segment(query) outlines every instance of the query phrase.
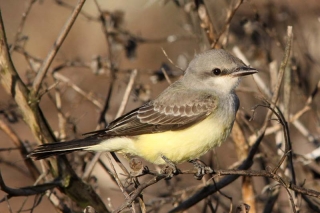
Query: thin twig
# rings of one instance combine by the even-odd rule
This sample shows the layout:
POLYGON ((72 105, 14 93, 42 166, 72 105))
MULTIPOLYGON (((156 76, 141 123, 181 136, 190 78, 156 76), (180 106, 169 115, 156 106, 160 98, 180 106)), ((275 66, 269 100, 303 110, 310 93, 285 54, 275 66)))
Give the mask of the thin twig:
POLYGON ((21 20, 17 31, 14 37, 13 42, 10 48, 9 52, 12 53, 12 52, 15 48, 19 40, 19 36, 20 36, 22 32, 28 16, 34 3, 37 1, 35 0, 30 0, 24 12, 23 12, 21 20))
POLYGON ((206 34, 208 41, 211 47, 214 44, 217 39, 216 38, 216 33, 210 17, 206 6, 204 1, 202 0, 195 0, 197 10, 200 21, 201 19, 200 25, 203 29, 203 30, 206 34))
MULTIPOLYGON (((288 26, 287 31, 287 39, 285 51, 285 55, 282 61, 280 66, 279 75, 284 75, 290 56, 291 52, 291 49, 293 38, 292 26, 288 26)), ((284 117, 279 109, 278 111, 279 115, 280 115, 283 122, 284 122, 285 128, 284 127, 285 132, 286 146, 286 151, 289 152, 289 159, 290 167, 292 175, 293 183, 296 184, 295 173, 293 164, 292 149, 290 140, 288 124, 287 123, 285 120, 285 115, 284 117)), ((280 84, 277 88, 277 90, 280 90, 280 84)), ((276 104, 276 100, 272 100, 274 104, 275 102, 276 104)), ((289 117, 289 112, 287 112, 287 113, 289 117)))
MULTIPOLYGON (((320 198, 320 192, 302 187, 294 184, 290 181, 286 179, 281 177, 280 175, 276 174, 271 171, 263 170, 249 170, 235 169, 231 169, 229 170, 215 170, 214 173, 214 178, 218 176, 232 175, 247 176, 254 176, 267 177, 275 180, 283 186, 287 188, 303 194, 317 198, 320 198)), ((194 170, 182 171, 181 170, 181 174, 192 174, 196 172, 195 168, 194 170)), ((219 183, 220 182, 216 183, 219 184, 219 183)))
POLYGON ((121 211, 130 206, 131 206, 133 201, 140 195, 143 190, 149 186, 154 184, 158 182, 168 176, 166 175, 159 175, 154 177, 148 181, 145 182, 138 186, 128 199, 117 209, 113 212, 116 213, 121 212, 121 211))
POLYGON ((25 158, 25 157, 28 153, 28 151, 21 139, 18 136, 15 131, 2 120, 0 118, 0 129, 7 134, 15 145, 19 150, 21 154, 22 157, 26 159, 23 160, 32 176, 34 178, 38 177, 40 173, 39 171, 32 160, 28 158, 25 158))
POLYGON ((78 86, 76 84, 72 83, 72 81, 63 75, 57 72, 55 72, 54 71, 53 76, 55 79, 63 82, 66 83, 74 90, 89 101, 94 105, 100 109, 104 108, 103 107, 101 103, 99 101, 92 97, 93 96, 83 90, 78 86))
POLYGON ((113 63, 114 57, 113 52, 108 30, 109 25, 108 27, 104 14, 104 13, 99 4, 97 0, 94 0, 94 2, 100 14, 100 19, 101 25, 105 38, 107 46, 108 53, 110 64, 110 69, 113 76, 115 71, 114 66, 114 61, 113 63))
MULTIPOLYGON (((75 8, 72 5, 65 2, 61 0, 56 0, 54 1, 58 4, 57 5, 64 7, 68 9, 72 10, 75 8)), ((95 17, 83 11, 81 11, 80 14, 81 15, 87 19, 89 21, 98 21, 98 18, 95 17)))
MULTIPOLYGON (((0 10, 0 67, 1 83, 6 92, 13 97, 19 107, 24 120, 31 130, 35 138, 38 143, 46 143, 56 141, 55 137, 39 106, 37 94, 33 92, 30 93, 29 90, 23 82, 13 64, 9 53, 2 16, 0 10)), ((67 160, 64 156, 60 156, 55 159, 46 162, 50 164, 53 175, 58 176, 58 174, 69 178, 67 186, 60 186, 62 192, 69 195, 73 200, 79 204, 84 202, 88 202, 101 212, 109 212, 109 211, 95 191, 91 189, 91 187, 84 183, 76 174, 67 160)))
POLYGON ((107 153, 107 158, 112 168, 113 172, 114 179, 115 179, 119 187, 119 188, 124 195, 126 199, 130 197, 128 193, 126 191, 120 179, 119 178, 114 166, 109 155, 107 153))
MULTIPOLYGON (((0 187, 3 192, 7 193, 6 197, 11 198, 11 197, 22 196, 27 196, 39 194, 44 192, 50 189, 52 189, 61 185, 61 181, 56 181, 35 186, 28 187, 24 187, 17 189, 11 188, 5 185, 5 184, 0 171, 0 187)), ((2 202, 5 200, 1 199, 0 202, 2 202)))
POLYGON ((83 179, 87 180, 90 176, 97 162, 99 162, 99 159, 102 153, 103 152, 97 152, 92 159, 87 165, 83 174, 82 175, 82 179, 83 179))
MULTIPOLYGON (((128 193, 125 189, 120 179, 119 178, 114 166, 108 154, 107 157, 112 168, 113 172, 114 179, 115 179, 119 187, 119 188, 122 192, 126 199, 127 200, 131 199, 130 198, 130 195, 128 193)), ((134 204, 131 202, 130 204, 132 212, 135 212, 134 204)), ((114 212, 116 212, 115 210, 114 212)), ((114 156, 113 157, 114 159, 114 156)))
POLYGON ((56 105, 58 117, 59 135, 59 139, 62 140, 66 138, 66 122, 67 124, 65 117, 62 112, 62 103, 60 90, 57 87, 55 90, 55 95, 56 105))
POLYGON ((11 160, 7 160, 4 158, 0 157, 0 163, 3 165, 5 165, 17 171, 26 177, 30 177, 31 180, 32 177, 30 176, 30 172, 24 169, 21 169, 21 166, 15 163, 10 161, 11 160))
POLYGON ((229 28, 230 24, 231 21, 236 12, 240 6, 243 2, 243 0, 238 0, 237 4, 230 10, 228 11, 226 20, 224 26, 224 27, 220 32, 215 39, 213 43, 209 43, 211 44, 211 48, 216 48, 219 40, 223 33, 229 28))
POLYGON ((61 46, 63 42, 68 34, 76 19, 81 10, 81 9, 85 2, 85 0, 79 0, 79 1, 76 6, 71 15, 65 24, 55 42, 52 48, 43 62, 35 78, 32 86, 34 94, 38 94, 40 88, 43 80, 44 79, 49 68, 53 60, 61 46))
POLYGON ((7 203, 8 208, 10 212, 11 213, 13 213, 12 209, 7 196, 5 196, 5 200, 7 203))
POLYGON ((99 119, 98 122, 98 127, 95 129, 101 129, 106 127, 108 123, 106 119, 106 113, 108 112, 110 104, 112 94, 115 83, 115 80, 113 79, 111 79, 111 81, 109 85, 108 90, 107 96, 106 96, 104 105, 100 113, 99 119))
MULTIPOLYGON (((293 125, 299 130, 301 134, 305 136, 310 142, 314 142, 315 140, 315 138, 303 124, 298 120, 293 120, 293 125)), ((259 88, 260 88, 264 95, 270 98, 272 97, 272 93, 271 92, 267 86, 264 81, 260 76, 256 74, 257 75, 253 75, 253 77, 259 88)), ((245 56, 238 47, 234 47, 233 50, 234 54, 243 61, 247 64, 250 64, 246 57, 245 56)), ((254 142, 256 137, 255 135, 251 135, 253 136, 250 136, 250 144, 253 140, 254 142)), ((270 133, 270 134, 274 132, 273 131, 271 132, 267 131, 269 132, 266 132, 266 135, 270 133)), ((279 106, 282 107, 282 105, 280 102, 279 106)), ((274 129, 274 131, 277 131, 277 129, 274 129)), ((290 116, 291 117, 292 117, 291 113, 290 116)))
POLYGON ((127 87, 126 88, 122 101, 120 105, 117 113, 115 117, 116 118, 120 117, 123 113, 127 104, 131 90, 132 90, 134 83, 136 77, 138 72, 137 69, 133 69, 135 70, 132 70, 127 87))
POLYGON ((123 171, 125 175, 129 177, 130 175, 130 174, 126 168, 114 152, 110 152, 110 153, 115 161, 122 170, 123 171))
POLYGON ((184 70, 176 65, 167 54, 165 50, 162 48, 161 49, 163 53, 166 57, 169 62, 178 69, 184 72, 184 70))
MULTIPOLYGON (((236 147, 236 151, 238 159, 239 160, 241 161, 245 159, 248 154, 249 150, 248 142, 244 134, 243 128, 241 124, 240 122, 239 124, 239 114, 237 114, 237 117, 235 122, 234 123, 233 129, 231 133, 231 136, 236 147)), ((253 182, 251 177, 243 177, 242 180, 242 193, 243 201, 251 207, 251 212, 254 213, 256 212, 256 206, 254 196, 255 198, 254 191, 253 182)))
POLYGON ((165 78, 169 85, 173 84, 172 83, 165 69, 163 68, 161 68, 162 73, 164 74, 165 78))
POLYGON ((99 14, 99 21, 101 22, 101 26, 103 33, 104 34, 108 52, 108 59, 110 64, 109 68, 111 73, 110 84, 108 90, 108 92, 105 103, 101 111, 100 115, 97 129, 105 128, 107 126, 107 122, 105 118, 105 116, 109 108, 112 93, 115 83, 116 75, 115 77, 116 72, 116 68, 115 70, 113 59, 114 61, 114 55, 112 50, 112 46, 109 35, 107 23, 102 9, 99 4, 97 0, 93 0, 98 10, 99 14))
MULTIPOLYGON (((282 60, 280 66, 278 80, 279 81, 274 90, 272 91, 275 93, 279 93, 280 88, 281 84, 286 68, 287 67, 291 52, 291 48, 293 39, 292 26, 288 26, 287 31, 287 37, 286 46, 283 59, 282 60)), ((272 103, 276 103, 278 99, 277 95, 276 97, 275 95, 271 101, 272 103)))

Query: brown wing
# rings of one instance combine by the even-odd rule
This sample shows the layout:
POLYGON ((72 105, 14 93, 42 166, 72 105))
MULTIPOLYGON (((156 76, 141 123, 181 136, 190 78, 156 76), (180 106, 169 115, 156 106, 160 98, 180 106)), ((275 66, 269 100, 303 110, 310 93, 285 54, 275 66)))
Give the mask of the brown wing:
POLYGON ((214 109, 217 105, 217 100, 214 96, 203 91, 193 91, 191 92, 176 82, 175 85, 171 85, 171 88, 166 90, 154 101, 152 101, 140 107, 113 121, 106 129, 94 132, 96 136, 133 136, 143 134, 162 132, 170 130, 174 131, 186 128, 206 118, 214 109))

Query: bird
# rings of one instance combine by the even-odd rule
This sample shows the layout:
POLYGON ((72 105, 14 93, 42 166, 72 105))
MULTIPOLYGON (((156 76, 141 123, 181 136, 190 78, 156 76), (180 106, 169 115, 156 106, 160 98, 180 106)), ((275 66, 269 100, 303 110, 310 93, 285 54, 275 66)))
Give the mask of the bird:
POLYGON ((248 66, 239 59, 223 49, 211 49, 195 56, 186 69, 182 77, 167 87, 157 98, 146 103, 111 122, 105 129, 86 133, 84 138, 63 142, 47 143, 39 146, 27 156, 37 160, 82 150, 95 151, 117 152, 141 157, 154 164, 161 165, 169 163, 177 164, 196 159, 215 147, 219 146, 226 140, 232 129, 240 102, 235 92, 235 90, 243 76, 251 75, 259 72, 254 68, 248 66))

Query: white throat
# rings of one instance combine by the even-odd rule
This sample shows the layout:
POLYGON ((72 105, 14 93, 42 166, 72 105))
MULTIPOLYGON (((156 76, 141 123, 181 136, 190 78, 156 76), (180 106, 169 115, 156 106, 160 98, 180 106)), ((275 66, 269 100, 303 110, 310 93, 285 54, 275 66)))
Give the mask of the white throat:
POLYGON ((215 78, 213 81, 214 87, 217 92, 227 95, 226 94, 234 93, 233 92, 237 86, 238 86, 240 82, 240 78, 239 77, 223 76, 221 77, 215 78))

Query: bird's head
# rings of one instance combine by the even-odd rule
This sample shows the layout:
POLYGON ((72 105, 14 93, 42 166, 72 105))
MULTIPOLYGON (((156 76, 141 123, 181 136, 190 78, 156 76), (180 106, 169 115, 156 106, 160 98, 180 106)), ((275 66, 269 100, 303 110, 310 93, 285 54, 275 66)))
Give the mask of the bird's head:
POLYGON ((242 76, 250 75, 259 72, 255 69, 250 67, 245 64, 239 59, 226 51, 221 49, 216 49, 207 51, 196 56, 190 63, 185 73, 184 77, 184 81, 190 85, 194 88, 207 89, 212 89, 217 92, 225 93, 229 93, 234 90, 239 83, 242 76))

